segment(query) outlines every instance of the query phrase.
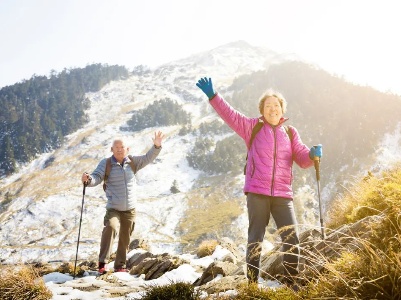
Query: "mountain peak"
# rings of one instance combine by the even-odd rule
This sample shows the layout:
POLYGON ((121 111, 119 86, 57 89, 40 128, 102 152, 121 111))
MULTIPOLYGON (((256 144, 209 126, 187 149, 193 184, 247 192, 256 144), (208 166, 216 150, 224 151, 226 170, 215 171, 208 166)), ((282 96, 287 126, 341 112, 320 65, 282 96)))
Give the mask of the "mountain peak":
POLYGON ((268 68, 272 64, 279 62, 283 60, 279 54, 266 48, 253 46, 244 40, 240 40, 224 44, 210 50, 197 53, 185 58, 163 65, 159 67, 159 72, 166 72, 167 68, 172 73, 174 68, 184 68, 189 69, 188 73, 196 72, 196 77, 200 74, 209 74, 223 85, 227 85, 231 84, 233 79, 239 74, 246 74, 268 68))
POLYGON ((236 41, 230 42, 226 44, 222 45, 218 47, 217 46, 217 50, 219 48, 233 47, 240 48, 256 48, 244 40, 238 40, 236 41))

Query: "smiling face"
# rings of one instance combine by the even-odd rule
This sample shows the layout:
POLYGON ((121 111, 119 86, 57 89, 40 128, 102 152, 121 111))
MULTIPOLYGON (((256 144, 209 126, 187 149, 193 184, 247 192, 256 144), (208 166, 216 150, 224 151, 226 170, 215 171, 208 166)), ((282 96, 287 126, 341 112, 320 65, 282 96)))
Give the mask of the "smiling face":
POLYGON ((281 118, 282 118, 283 114, 283 110, 280 103, 279 99, 273 96, 269 96, 264 100, 263 109, 263 115, 267 122, 272 125, 278 125, 281 118))
POLYGON ((123 160, 128 154, 129 150, 129 148, 125 146, 124 142, 121 140, 115 140, 112 145, 111 150, 114 156, 117 160, 117 161, 121 163, 123 160))

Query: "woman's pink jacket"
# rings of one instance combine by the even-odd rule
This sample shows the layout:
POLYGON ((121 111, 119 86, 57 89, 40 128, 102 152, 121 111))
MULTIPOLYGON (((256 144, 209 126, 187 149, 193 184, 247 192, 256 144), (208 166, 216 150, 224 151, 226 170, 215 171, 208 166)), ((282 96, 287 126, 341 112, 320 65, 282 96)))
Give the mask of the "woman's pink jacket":
POLYGON ((249 150, 249 144, 253 128, 259 120, 258 118, 248 118, 236 110, 229 104, 217 93, 210 101, 211 105, 225 122, 230 127, 244 140, 248 148, 248 156, 245 179, 244 192, 246 195, 248 192, 270 196, 288 198, 293 198, 292 183, 292 166, 294 161, 302 168, 307 168, 312 166, 313 162, 309 157, 309 148, 302 141, 296 129, 291 126, 293 138, 292 143, 282 124, 288 119, 282 118, 277 126, 272 126, 263 119, 264 125, 254 139, 249 150))

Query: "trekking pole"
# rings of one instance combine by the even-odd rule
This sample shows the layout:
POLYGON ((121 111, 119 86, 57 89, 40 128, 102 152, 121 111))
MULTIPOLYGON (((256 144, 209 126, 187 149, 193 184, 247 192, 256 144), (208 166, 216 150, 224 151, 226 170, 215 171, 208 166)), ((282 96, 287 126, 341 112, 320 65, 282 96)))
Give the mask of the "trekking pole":
POLYGON ((316 176, 318 192, 319 206, 320 218, 321 232, 322 238, 324 241, 325 237, 324 227, 323 220, 322 205, 321 201, 320 188, 320 157, 316 156, 314 156, 314 165, 316 172, 316 176))
POLYGON ((76 254, 74 268, 74 274, 73 279, 75 279, 76 273, 76 268, 78 253, 79 244, 81 228, 82 218, 84 204, 85 190, 87 185, 86 181, 83 185, 83 193, 81 209, 80 219, 79 226, 78 239, 77 243, 76 254))

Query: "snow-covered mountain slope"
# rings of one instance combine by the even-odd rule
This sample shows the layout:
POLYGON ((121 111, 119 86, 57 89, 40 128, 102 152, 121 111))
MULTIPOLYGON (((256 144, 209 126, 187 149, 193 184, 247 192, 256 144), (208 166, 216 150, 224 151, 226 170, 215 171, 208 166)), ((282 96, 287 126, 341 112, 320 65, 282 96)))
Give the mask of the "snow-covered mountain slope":
MULTIPOLYGON (((169 98, 178 102, 192 117, 191 122, 194 129, 203 122, 214 120, 217 116, 207 102, 206 96, 195 86, 198 79, 205 76, 212 77, 217 90, 224 93, 236 77, 267 68, 272 64, 294 59, 294 56, 280 55, 269 50, 253 47, 241 41, 222 46, 184 59, 166 64, 148 72, 136 73, 124 81, 111 82, 100 91, 86 94, 92 106, 87 112, 90 120, 84 127, 67 137, 61 148, 39 156, 29 164, 21 167, 19 172, 0 180, 0 195, 3 205, 0 209, 0 257, 2 263, 57 260, 68 261, 74 260, 75 256, 83 195, 83 187, 80 181, 83 171, 92 171, 101 159, 111 155, 110 147, 115 136, 124 136, 133 155, 145 153, 152 145, 152 138, 156 130, 162 130, 166 136, 161 153, 155 161, 137 174, 139 187, 136 225, 133 238, 146 238, 153 253, 168 252, 172 254, 179 252, 184 243, 179 227, 183 225, 186 216, 194 216, 193 222, 197 222, 196 215, 189 210, 200 209, 195 201, 205 201, 213 194, 226 196, 213 201, 229 201, 243 207, 243 213, 233 221, 229 234, 235 235, 237 243, 245 242, 247 223, 244 197, 242 193, 243 176, 233 177, 230 183, 225 182, 226 190, 219 191, 208 180, 208 176, 188 166, 186 157, 195 144, 196 137, 191 134, 179 137, 180 126, 154 127, 135 132, 121 130, 135 111, 143 108, 157 100, 169 98), (170 190, 175 180, 180 192, 173 195, 170 190), (210 187, 213 193, 206 189, 210 187)), ((98 251, 106 200, 101 185, 86 189, 84 201, 79 250, 79 259, 96 259, 98 251)), ((400 129, 383 137, 382 145, 378 145, 378 170, 391 160, 393 164, 401 159, 400 129)), ((309 213, 313 215, 317 210, 313 182, 307 182, 297 192, 312 208, 309 213)), ((322 196, 326 197, 330 188, 330 184, 322 189, 322 196)), ((315 216, 305 216, 306 220, 315 216)))
MULTIPOLYGON (((195 127, 203 121, 216 118, 205 97, 195 84, 200 77, 212 76, 221 90, 230 85, 236 76, 265 68, 272 62, 279 62, 280 56, 268 50, 251 47, 243 42, 236 42, 179 61, 166 64, 145 75, 134 75, 123 81, 112 82, 98 92, 87 94, 92 106, 87 112, 89 116, 89 122, 81 129, 67 137, 62 147, 52 152, 41 155, 29 164, 21 168, 19 172, 1 180, 2 191, 7 191, 10 203, 0 216, 1 223, 0 238, 2 246, 0 254, 3 263, 36 261, 43 257, 53 260, 71 260, 75 254, 83 192, 80 176, 85 171, 92 171, 103 157, 110 155, 110 146, 115 136, 123 136, 130 146, 130 154, 143 154, 152 146, 152 138, 155 130, 162 130, 166 136, 161 153, 155 162, 138 173, 138 197, 137 218, 134 236, 147 239, 154 253, 167 251, 173 253, 181 242, 175 230, 185 212, 187 205, 187 192, 191 191, 194 183, 201 173, 189 167, 185 157, 193 145, 195 138, 177 136, 180 126, 171 126, 164 128, 150 128, 137 132, 121 131, 120 127, 132 116, 130 112, 143 108, 158 99, 169 98, 178 102, 192 115, 192 125, 195 127), (176 194, 171 194, 170 189, 175 179, 181 192, 176 194), (198 101, 187 101, 188 97, 198 101)), ((105 204, 105 197, 102 188, 98 187, 86 188, 80 238, 80 257, 83 259, 97 256, 105 204)), ((241 190, 241 182, 237 187, 241 190)))

